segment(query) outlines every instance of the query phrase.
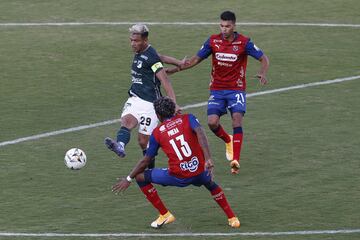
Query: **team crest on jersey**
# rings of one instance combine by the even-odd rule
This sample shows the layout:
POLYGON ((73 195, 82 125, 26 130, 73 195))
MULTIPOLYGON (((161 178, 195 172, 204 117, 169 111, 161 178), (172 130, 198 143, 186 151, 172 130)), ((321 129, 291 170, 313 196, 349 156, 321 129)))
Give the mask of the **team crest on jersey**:
POLYGON ((238 49, 239 49, 237 45, 236 45, 234 46, 233 47, 233 51, 238 51, 238 49))
POLYGON ((142 66, 142 64, 143 62, 139 60, 137 62, 137 68, 141 68, 142 66))

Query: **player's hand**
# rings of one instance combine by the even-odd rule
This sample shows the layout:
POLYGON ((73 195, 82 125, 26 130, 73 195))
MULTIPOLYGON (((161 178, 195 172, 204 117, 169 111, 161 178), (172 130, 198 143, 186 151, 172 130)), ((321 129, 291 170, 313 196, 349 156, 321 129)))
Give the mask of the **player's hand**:
POLYGON ((267 83, 268 82, 266 77, 265 74, 258 73, 256 76, 259 80, 261 85, 266 85, 267 83))
POLYGON ((209 160, 206 160, 205 165, 205 169, 209 172, 207 173, 211 176, 211 180, 213 180, 214 165, 211 159, 207 159, 209 160))
POLYGON ((180 65, 177 67, 181 68, 178 70, 181 70, 187 66, 190 65, 190 61, 187 57, 186 55, 181 61, 180 65))
POLYGON ((112 186, 112 192, 115 192, 113 193, 118 194, 119 192, 123 192, 124 191, 130 186, 131 182, 127 181, 125 178, 121 178, 117 183, 112 186))

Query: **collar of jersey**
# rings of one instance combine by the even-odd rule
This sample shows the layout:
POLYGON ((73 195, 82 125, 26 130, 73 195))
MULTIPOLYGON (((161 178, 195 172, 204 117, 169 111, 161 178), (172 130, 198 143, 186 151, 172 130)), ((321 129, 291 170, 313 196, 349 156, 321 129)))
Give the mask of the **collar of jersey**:
MULTIPOLYGON (((237 34, 239 33, 235 31, 233 34, 234 34, 234 38, 232 42, 234 42, 237 38, 239 34, 237 34)), ((225 40, 223 33, 222 35, 222 39, 225 40)))

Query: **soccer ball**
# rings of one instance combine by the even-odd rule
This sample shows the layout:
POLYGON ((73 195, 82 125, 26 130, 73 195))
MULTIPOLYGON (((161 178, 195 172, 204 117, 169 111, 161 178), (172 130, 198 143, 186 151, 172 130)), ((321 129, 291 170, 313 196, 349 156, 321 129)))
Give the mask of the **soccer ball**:
POLYGON ((78 148, 71 148, 66 152, 64 160, 66 166, 70 169, 74 170, 78 170, 85 166, 86 164, 87 159, 86 155, 84 151, 78 148))

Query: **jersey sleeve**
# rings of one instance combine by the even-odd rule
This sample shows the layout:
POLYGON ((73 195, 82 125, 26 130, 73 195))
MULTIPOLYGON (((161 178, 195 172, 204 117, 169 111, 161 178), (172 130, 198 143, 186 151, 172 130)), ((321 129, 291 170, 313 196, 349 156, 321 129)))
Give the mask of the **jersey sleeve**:
POLYGON ((212 54, 212 50, 210 44, 210 38, 205 41, 205 42, 202 46, 200 50, 198 51, 197 56, 203 59, 205 59, 212 54))
POLYGON ((246 51, 247 55, 249 55, 253 57, 258 60, 262 57, 264 53, 263 52, 261 49, 256 46, 253 42, 249 40, 247 44, 246 45, 246 51))
POLYGON ((153 72, 156 73, 162 69, 164 68, 163 64, 160 58, 156 52, 154 50, 153 54, 152 54, 149 56, 147 61, 153 72))
POLYGON ((193 130, 196 128, 201 126, 201 123, 200 125, 199 121, 193 114, 190 114, 188 115, 189 119, 190 125, 193 130))
POLYGON ((149 146, 146 151, 146 156, 153 157, 154 157, 158 154, 158 150, 160 146, 159 143, 158 143, 153 135, 151 135, 149 141, 149 146))

